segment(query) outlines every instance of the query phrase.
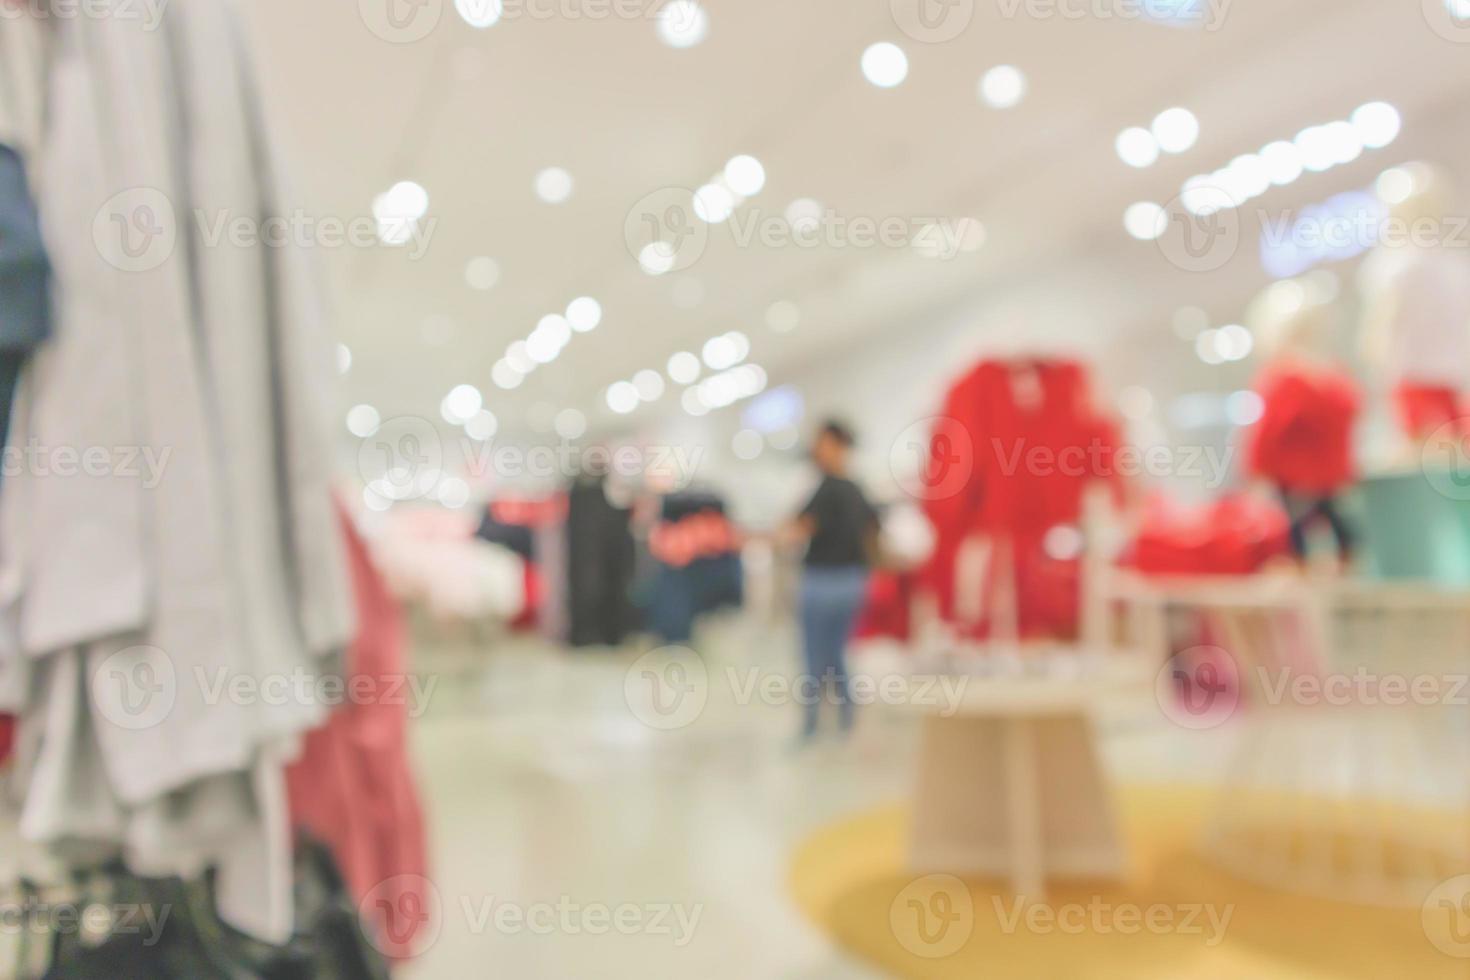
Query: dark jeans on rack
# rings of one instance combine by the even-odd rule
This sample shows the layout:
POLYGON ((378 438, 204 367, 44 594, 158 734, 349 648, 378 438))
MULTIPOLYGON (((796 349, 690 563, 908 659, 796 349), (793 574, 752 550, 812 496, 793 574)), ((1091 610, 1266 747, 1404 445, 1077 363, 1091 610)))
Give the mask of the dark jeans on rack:
POLYGON ((796 687, 804 708, 803 736, 810 737, 817 732, 826 686, 831 683, 838 707, 841 728, 845 732, 852 728, 853 714, 846 657, 846 648, 864 603, 868 582, 868 570, 861 566, 809 566, 804 569, 800 600, 800 617, 807 674, 796 687))
POLYGON ((1293 552, 1299 559, 1305 557, 1307 550, 1307 531, 1316 520, 1326 520, 1336 541, 1340 557, 1346 561, 1353 555, 1356 539, 1352 527, 1342 515, 1335 497, 1303 494, 1281 487, 1279 492, 1290 523, 1289 527, 1290 541, 1293 552))

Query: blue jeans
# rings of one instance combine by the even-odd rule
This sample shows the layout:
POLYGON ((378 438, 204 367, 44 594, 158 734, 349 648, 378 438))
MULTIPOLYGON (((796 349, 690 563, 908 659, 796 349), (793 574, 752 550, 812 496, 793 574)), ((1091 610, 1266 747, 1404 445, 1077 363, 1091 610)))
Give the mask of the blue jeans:
POLYGON ((843 732, 852 728, 853 714, 846 658, 846 648, 865 600, 868 582, 868 570, 861 566, 826 567, 810 566, 804 570, 800 599, 800 616, 807 673, 798 687, 805 712, 803 734, 808 737, 816 734, 825 687, 831 682, 839 709, 840 722, 843 732))

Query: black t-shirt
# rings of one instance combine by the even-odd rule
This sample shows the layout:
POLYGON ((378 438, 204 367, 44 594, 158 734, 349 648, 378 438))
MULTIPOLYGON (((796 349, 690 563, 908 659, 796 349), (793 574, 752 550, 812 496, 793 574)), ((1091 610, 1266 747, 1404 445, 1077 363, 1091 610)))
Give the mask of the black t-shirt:
POLYGON ((805 559, 806 565, 825 567, 865 566, 870 563, 868 543, 878 530, 878 515, 857 485, 846 478, 825 476, 801 515, 812 518, 815 525, 805 559))

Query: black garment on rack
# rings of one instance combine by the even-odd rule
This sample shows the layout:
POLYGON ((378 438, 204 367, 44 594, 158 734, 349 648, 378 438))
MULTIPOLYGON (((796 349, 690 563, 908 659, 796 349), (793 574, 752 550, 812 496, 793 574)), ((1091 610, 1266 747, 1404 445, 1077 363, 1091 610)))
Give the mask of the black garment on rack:
POLYGON ((604 480, 594 477, 578 478, 569 493, 567 523, 568 553, 567 573, 569 625, 568 640, 575 647, 620 644, 638 625, 638 615, 631 598, 635 564, 635 549, 630 527, 630 511, 613 505, 607 498, 604 480))
MULTIPOLYGON (((665 643, 687 644, 692 641, 695 621, 702 615, 724 608, 739 608, 744 602, 743 562, 737 550, 720 554, 701 555, 685 565, 676 567, 654 559, 644 592, 647 628, 665 643)), ((661 503, 661 523, 674 526, 685 519, 710 514, 725 518, 727 514, 726 502, 719 495, 707 492, 685 491, 667 495, 661 503)))
POLYGON ((91 894, 76 903, 82 908, 96 902, 110 908, 149 908, 152 921, 162 927, 157 937, 128 923, 99 946, 87 947, 73 931, 56 938, 50 967, 43 980, 390 980, 389 964, 364 934, 357 909, 328 849, 308 840, 298 848, 295 871, 297 933, 285 947, 273 947, 238 933, 219 920, 212 906, 209 881, 186 883, 176 879, 140 879, 117 867, 106 871, 107 895, 91 894))
POLYGON ((491 543, 505 547, 527 561, 533 561, 534 545, 534 532, 530 527, 506 523, 498 520, 488 508, 476 532, 476 537, 491 543))

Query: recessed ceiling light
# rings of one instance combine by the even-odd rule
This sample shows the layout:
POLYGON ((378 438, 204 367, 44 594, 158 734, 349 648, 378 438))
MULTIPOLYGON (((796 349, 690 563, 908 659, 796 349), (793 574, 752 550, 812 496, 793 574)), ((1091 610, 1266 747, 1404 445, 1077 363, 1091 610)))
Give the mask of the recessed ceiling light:
POLYGON ((785 217, 792 230, 799 233, 817 230, 820 226, 824 213, 823 204, 811 198, 800 198, 790 203, 785 212, 785 217))
POLYGON ((630 381, 618 381, 609 387, 606 393, 606 403, 611 410, 619 414, 628 414, 636 410, 641 400, 638 390, 630 381))
POLYGON ((670 243, 662 241, 656 241, 644 246, 639 255, 639 263, 644 272, 653 276, 663 275, 672 270, 675 264, 677 255, 675 247, 670 243))
POLYGON ((462 18, 469 26, 479 29, 484 29, 495 25, 502 17, 503 9, 501 0, 455 0, 455 8, 462 18))
POLYGON ((570 341, 573 333, 571 325, 566 318, 559 314, 548 314, 539 321, 533 335, 539 334, 543 335, 556 345, 558 350, 565 347, 570 341))
POLYGON ((1411 173, 1402 168, 1395 167, 1383 172, 1376 181, 1375 190, 1381 200, 1390 205, 1402 204, 1414 194, 1416 187, 1415 181, 1411 173))
POLYGON ((1228 324, 1215 331, 1214 344, 1216 351, 1223 360, 1232 362, 1243 360, 1250 355, 1254 345, 1253 335, 1244 327, 1238 324, 1228 324))
POLYGON ((1352 115, 1351 124, 1362 144, 1369 149, 1379 149, 1387 146, 1395 140, 1401 131, 1402 121, 1400 114, 1393 106, 1385 102, 1372 102, 1359 107, 1352 115))
POLYGON ((338 374, 346 374, 350 371, 353 360, 352 352, 348 346, 338 342, 336 349, 338 374))
POLYGON ((585 333, 596 329, 602 318, 602 309, 599 302, 595 298, 583 296, 573 300, 566 309, 566 319, 575 331, 585 333))
POLYGON ((518 387, 524 380, 524 373, 520 371, 506 359, 502 359, 493 366, 491 376, 494 383, 503 390, 511 390, 518 387))
POLYGON ((374 215, 380 220, 392 219, 419 220, 426 214, 429 206, 429 194, 423 186, 413 181, 400 181, 392 186, 387 192, 378 196, 374 202, 374 215))
POLYGON ((455 387, 446 395, 441 407, 445 420, 454 424, 463 424, 480 411, 483 405, 483 397, 478 389, 471 385, 463 384, 455 387))
POLYGON ((900 47, 890 42, 879 42, 868 47, 864 52, 861 59, 861 66, 863 74, 870 83, 881 88, 892 88, 898 86, 906 79, 909 69, 908 58, 900 47))
POLYGON ((680 352, 671 356, 667 365, 667 372, 671 380, 679 384, 691 384, 699 378, 702 368, 699 358, 690 352, 680 352))
POLYGON ((725 181, 734 192, 744 197, 750 197, 759 193, 765 185, 766 181, 765 169, 759 160, 749 155, 739 155, 727 162, 724 171, 725 181))
POLYGON ((1185 152, 1196 144, 1200 131, 1200 125, 1193 113, 1183 107, 1175 107, 1166 110, 1158 115, 1153 122, 1151 130, 1161 149, 1168 153, 1177 154, 1185 152))
POLYGON ((543 201, 550 204, 561 204, 570 198, 574 187, 574 180, 568 171, 559 167, 552 167, 541 170, 535 177, 535 194, 543 201))
POLYGON ((1304 171, 1301 154, 1293 143, 1285 141, 1275 141, 1262 148, 1259 155, 1271 183, 1277 186, 1286 186, 1298 179, 1304 171))
POLYGON ((1124 163, 1134 168, 1146 168, 1155 163, 1160 155, 1160 148, 1153 134, 1148 130, 1141 127, 1130 127, 1119 134, 1115 143, 1116 152, 1124 163))
POLYGON ((735 199, 729 190, 717 184, 707 184, 694 193, 694 211, 699 218, 709 224, 717 224, 726 221, 734 212, 736 205, 735 199))
POLYGON ((550 333, 537 329, 526 339, 526 350, 529 357, 537 364, 550 364, 559 356, 562 347, 550 333))
POLYGON ((378 429, 381 421, 379 412, 372 405, 360 404, 352 408, 348 413, 346 419, 347 428, 351 434, 360 438, 366 438, 374 434, 378 429))
POLYGON ((991 69, 982 76, 979 86, 980 98, 993 108, 1006 109, 1013 107, 1021 102, 1027 91, 1028 85, 1025 75, 1017 67, 1010 65, 1001 65, 991 69))
POLYGON ((632 382, 641 400, 648 402, 652 402, 661 398, 665 390, 665 384, 662 376, 659 372, 649 369, 643 369, 634 375, 632 382))
POLYGON ((471 258, 466 265, 465 272, 465 279, 470 288, 480 291, 492 290, 499 280, 500 272, 499 266, 493 258, 482 256, 471 258))
POLYGON ((1130 236, 1141 241, 1152 241, 1158 239, 1167 228, 1167 214, 1161 206, 1152 202, 1139 202, 1130 206, 1125 213, 1124 220, 1125 228, 1130 236))
POLYGON ((788 333, 796 329, 800 321, 800 311, 796 304, 785 300, 774 302, 767 310, 765 316, 765 322, 770 329, 779 333, 788 333))
POLYGON ((659 10, 657 27, 660 38, 668 46, 677 49, 691 48, 703 42, 708 35, 709 25, 708 15, 703 6, 694 0, 671 0, 659 10))
POLYGON ((498 430, 498 419, 493 413, 483 408, 467 421, 464 426, 467 436, 482 441, 486 441, 492 438, 498 430))
POLYGON ((746 461, 752 461, 758 458, 764 450, 764 439, 760 433, 751 429, 742 429, 736 433, 732 440, 732 451, 737 458, 746 461))
POLYGON ((556 414, 553 424, 554 432, 563 439, 572 440, 580 438, 587 431, 587 421, 585 415, 580 411, 574 408, 566 408, 556 414))

